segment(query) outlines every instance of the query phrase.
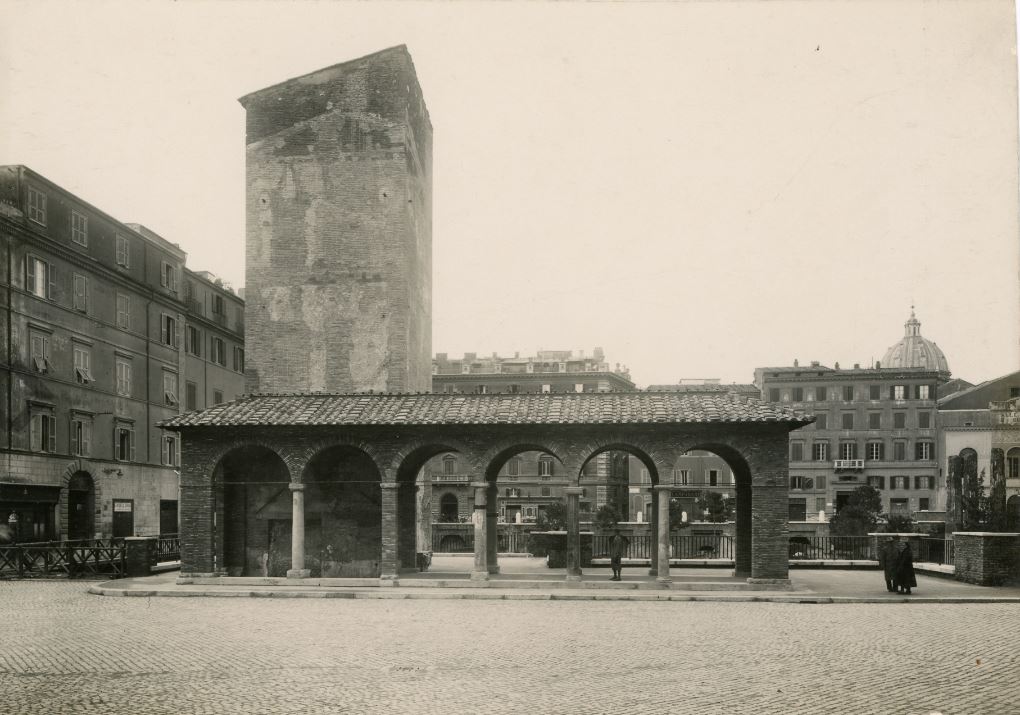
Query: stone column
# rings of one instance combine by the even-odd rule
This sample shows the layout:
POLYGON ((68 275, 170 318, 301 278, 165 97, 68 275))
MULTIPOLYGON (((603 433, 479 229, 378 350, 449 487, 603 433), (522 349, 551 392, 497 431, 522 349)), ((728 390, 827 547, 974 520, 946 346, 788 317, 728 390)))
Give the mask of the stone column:
POLYGON ((583 491, 581 487, 566 487, 564 491, 567 501, 567 541, 566 564, 566 581, 580 581, 582 574, 580 566, 581 562, 581 553, 579 523, 579 498, 583 491))
POLYGON ((492 574, 499 574, 498 557, 498 492, 496 482, 491 482, 488 487, 486 501, 486 519, 487 573, 492 574))
POLYGON ((474 562, 471 576, 471 580, 483 581, 489 579, 488 560, 488 551, 487 540, 488 532, 486 523, 487 519, 487 498, 490 485, 486 482, 471 483, 475 493, 475 499, 473 516, 474 528, 474 562))
POLYGON ((286 572, 287 578, 307 578, 311 572, 305 568, 305 530, 304 497, 305 484, 292 482, 289 486, 292 493, 292 559, 291 568, 286 572))
POLYGON ((769 479, 765 484, 752 484, 752 552, 751 575, 748 581, 752 583, 777 584, 782 583, 789 584, 788 509, 788 479, 784 478, 769 479))
POLYGON ((740 481, 736 484, 735 543, 734 566, 733 576, 741 578, 751 577, 752 549, 752 491, 750 482, 740 481))
POLYGON ((399 566, 399 552, 398 548, 399 540, 398 497, 399 482, 381 482, 381 532, 380 581, 386 585, 394 585, 398 582, 399 566))
POLYGON ((662 584, 668 584, 672 582, 669 569, 670 549, 670 540, 669 507, 671 492, 671 487, 667 485, 660 485, 653 488, 657 494, 657 566, 656 581, 662 584))
POLYGON ((658 576, 658 550, 657 546, 658 522, 658 514, 659 492, 653 487, 651 491, 652 497, 652 502, 651 507, 646 516, 648 524, 649 544, 649 551, 650 567, 647 575, 654 576, 658 576))

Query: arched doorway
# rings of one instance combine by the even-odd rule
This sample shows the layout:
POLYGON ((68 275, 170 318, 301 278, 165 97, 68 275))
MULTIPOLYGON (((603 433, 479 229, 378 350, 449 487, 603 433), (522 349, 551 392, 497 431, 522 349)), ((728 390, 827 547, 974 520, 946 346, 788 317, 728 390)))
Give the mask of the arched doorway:
POLYGON ((68 531, 67 538, 71 540, 87 540, 95 538, 95 486, 92 476, 84 471, 77 471, 71 477, 68 483, 67 514, 68 531))
POLYGON ((1006 502, 1006 525, 1007 531, 1012 532, 1020 531, 1020 495, 1013 495, 1008 498, 1006 502))
POLYGON ((288 542, 286 552, 281 553, 279 544, 272 539, 285 526, 289 528, 292 515, 289 470, 280 456, 268 448, 253 445, 234 449, 222 458, 215 472, 217 511, 217 534, 223 545, 223 567, 229 576, 253 576, 284 575, 289 567, 291 555, 288 542))

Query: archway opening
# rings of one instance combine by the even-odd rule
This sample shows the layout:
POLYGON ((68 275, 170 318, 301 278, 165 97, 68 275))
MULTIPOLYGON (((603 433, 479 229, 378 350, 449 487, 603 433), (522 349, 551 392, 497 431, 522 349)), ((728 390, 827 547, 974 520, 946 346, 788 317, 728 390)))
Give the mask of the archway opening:
POLYGON ((460 521, 459 510, 459 501, 456 495, 451 493, 446 493, 441 498, 438 519, 439 523, 456 523, 460 521))
POLYGON ((217 533, 223 546, 223 568, 229 576, 254 576, 285 575, 290 565, 289 539, 286 553, 282 553, 277 538, 284 522, 289 527, 292 512, 289 488, 290 479, 289 470, 280 456, 268 448, 250 445, 231 450, 221 459, 214 476, 217 489, 217 533))
POLYGON ((1006 527, 1007 531, 1012 532, 1020 531, 1020 495, 1011 495, 1006 502, 1006 527))
POLYGON ((68 483, 67 514, 68 533, 67 538, 71 540, 87 540, 95 538, 95 486, 94 481, 90 474, 84 471, 77 471, 71 477, 68 483))

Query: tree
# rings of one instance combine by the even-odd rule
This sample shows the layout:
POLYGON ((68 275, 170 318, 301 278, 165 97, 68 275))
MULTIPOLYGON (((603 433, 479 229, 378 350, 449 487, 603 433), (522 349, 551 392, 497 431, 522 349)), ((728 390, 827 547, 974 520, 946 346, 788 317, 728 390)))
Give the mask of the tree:
POLYGON ((963 531, 983 530, 987 519, 987 500, 984 494, 984 470, 978 473, 976 467, 976 458, 972 460, 965 458, 961 498, 961 519, 963 531))
POLYGON ((536 523, 538 529, 550 531, 560 531, 566 529, 566 505, 561 501, 548 504, 543 510, 540 510, 536 523))
POLYGON ((617 508, 610 504, 606 504, 598 508, 594 516, 594 521, 597 531, 606 532, 613 530, 621 520, 621 516, 617 508))
POLYGON ((732 505, 730 501, 724 499, 718 492, 708 491, 702 491, 696 501, 696 505, 698 509, 705 513, 705 520, 710 522, 717 523, 725 522, 731 520, 732 514, 732 505))
POLYGON ((830 523, 831 534, 843 536, 858 536, 867 534, 875 531, 878 518, 881 508, 881 495, 875 488, 865 485, 857 488, 852 492, 845 506, 837 512, 830 523))
POLYGON ((884 531, 888 533, 913 533, 914 529, 914 523, 911 517, 906 515, 897 514, 889 516, 885 525, 884 531))

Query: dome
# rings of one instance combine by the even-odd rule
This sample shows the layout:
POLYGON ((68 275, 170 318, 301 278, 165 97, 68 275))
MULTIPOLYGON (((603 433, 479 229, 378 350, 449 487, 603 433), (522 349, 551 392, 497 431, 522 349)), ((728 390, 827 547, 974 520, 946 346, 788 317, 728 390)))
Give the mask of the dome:
POLYGON ((912 306, 910 318, 905 324, 905 334, 903 338, 888 349, 881 362, 881 368, 923 368, 945 372, 950 372, 947 359, 941 349, 933 342, 921 336, 920 331, 920 321, 916 319, 912 306))

